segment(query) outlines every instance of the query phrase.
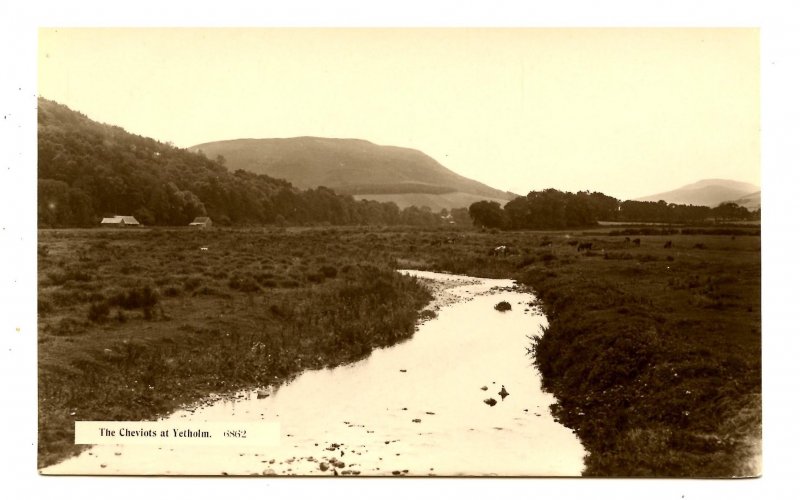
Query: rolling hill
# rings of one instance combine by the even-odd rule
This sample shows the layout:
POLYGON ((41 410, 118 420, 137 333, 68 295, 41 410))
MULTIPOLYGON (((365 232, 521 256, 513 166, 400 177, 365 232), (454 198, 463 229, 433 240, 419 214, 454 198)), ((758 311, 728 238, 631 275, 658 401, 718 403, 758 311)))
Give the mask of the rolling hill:
POLYGON ((758 186, 748 183, 722 179, 706 179, 679 188, 674 190, 648 196, 637 198, 637 201, 658 201, 663 200, 670 203, 693 205, 702 205, 714 207, 723 202, 732 201, 752 209, 760 207, 760 191, 758 186), (744 204, 747 197, 749 205, 744 204))
POLYGON ((516 196, 454 173, 420 151, 398 147, 377 145, 364 140, 309 137, 279 139, 240 139, 200 144, 187 149, 205 154, 209 158, 224 157, 227 166, 232 170, 239 169, 286 180, 301 188, 328 187, 339 193, 352 195, 358 199, 370 199, 395 202, 402 208, 423 203, 435 211, 469 206, 473 202, 481 200, 494 200, 504 204, 516 196))
POLYGON ((733 201, 739 205, 748 208, 748 210, 755 210, 761 208, 761 191, 756 191, 745 196, 731 201, 733 201))

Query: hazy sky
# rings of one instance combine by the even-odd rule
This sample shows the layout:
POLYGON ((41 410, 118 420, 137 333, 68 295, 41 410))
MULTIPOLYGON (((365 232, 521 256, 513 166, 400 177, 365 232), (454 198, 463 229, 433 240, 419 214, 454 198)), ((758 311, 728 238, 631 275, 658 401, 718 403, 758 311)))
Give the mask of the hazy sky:
POLYGON ((420 149, 457 173, 522 195, 533 189, 596 190, 622 198, 633 198, 675 188, 705 178, 725 178, 760 184, 759 147, 759 34, 757 29, 93 29, 41 29, 39 39, 39 91, 42 96, 68 105, 94 119, 183 147, 220 139, 310 136, 361 138, 377 143, 420 149))

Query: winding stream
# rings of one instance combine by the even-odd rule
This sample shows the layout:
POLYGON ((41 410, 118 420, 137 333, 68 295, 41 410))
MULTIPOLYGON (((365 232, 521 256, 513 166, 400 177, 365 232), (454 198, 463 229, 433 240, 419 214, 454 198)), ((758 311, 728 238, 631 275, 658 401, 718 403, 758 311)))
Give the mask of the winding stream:
POLYGON ((579 476, 583 468, 584 449, 574 433, 553 420, 548 408, 555 398, 541 390, 539 376, 526 353, 530 335, 538 333, 546 319, 530 303, 534 296, 516 289, 512 280, 495 280, 417 271, 400 271, 423 279, 434 289, 437 317, 421 324, 411 340, 375 351, 364 360, 331 369, 306 371, 283 386, 270 388, 269 397, 258 399, 256 390, 191 409, 177 411, 165 420, 183 424, 193 421, 279 421, 282 436, 277 446, 254 448, 182 446, 172 447, 99 445, 41 472, 53 474, 322 475, 398 475, 426 476, 430 475, 579 476), (513 308, 505 313, 494 310, 495 303, 507 300, 513 308), (483 402, 491 397, 497 402, 492 406, 483 402), (509 395, 504 398, 499 394, 504 386, 509 395))

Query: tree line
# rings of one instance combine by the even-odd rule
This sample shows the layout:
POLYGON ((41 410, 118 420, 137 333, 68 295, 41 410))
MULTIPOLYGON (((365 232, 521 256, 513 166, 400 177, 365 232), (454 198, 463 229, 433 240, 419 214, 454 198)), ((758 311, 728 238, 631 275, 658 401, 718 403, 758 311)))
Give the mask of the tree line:
POLYGON ((732 202, 725 202, 716 207, 674 204, 663 201, 622 201, 599 192, 563 192, 552 188, 540 191, 531 191, 526 197, 518 197, 502 206, 497 202, 481 201, 472 204, 469 208, 469 214, 474 224, 480 227, 504 229, 563 229, 596 225, 598 221, 629 222, 651 222, 683 224, 688 223, 700 223, 712 220, 716 222, 734 220, 759 220, 760 209, 753 212, 732 202))

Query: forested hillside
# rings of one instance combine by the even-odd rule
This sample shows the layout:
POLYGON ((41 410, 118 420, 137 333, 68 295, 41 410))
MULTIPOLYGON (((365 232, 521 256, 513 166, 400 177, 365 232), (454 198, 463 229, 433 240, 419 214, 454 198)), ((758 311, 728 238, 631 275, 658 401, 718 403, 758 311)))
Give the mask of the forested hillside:
POLYGON ((40 98, 38 114, 38 222, 40 227, 71 227, 96 225, 102 217, 116 214, 133 215, 144 225, 186 225, 197 215, 207 215, 220 224, 290 223, 295 224, 397 224, 430 225, 440 223, 439 215, 414 207, 400 211, 396 204, 371 201, 355 201, 351 196, 339 195, 324 187, 302 191, 286 181, 238 170, 232 173, 225 167, 223 158, 212 159, 152 139, 128 133, 119 127, 98 123, 60 104, 40 98))

